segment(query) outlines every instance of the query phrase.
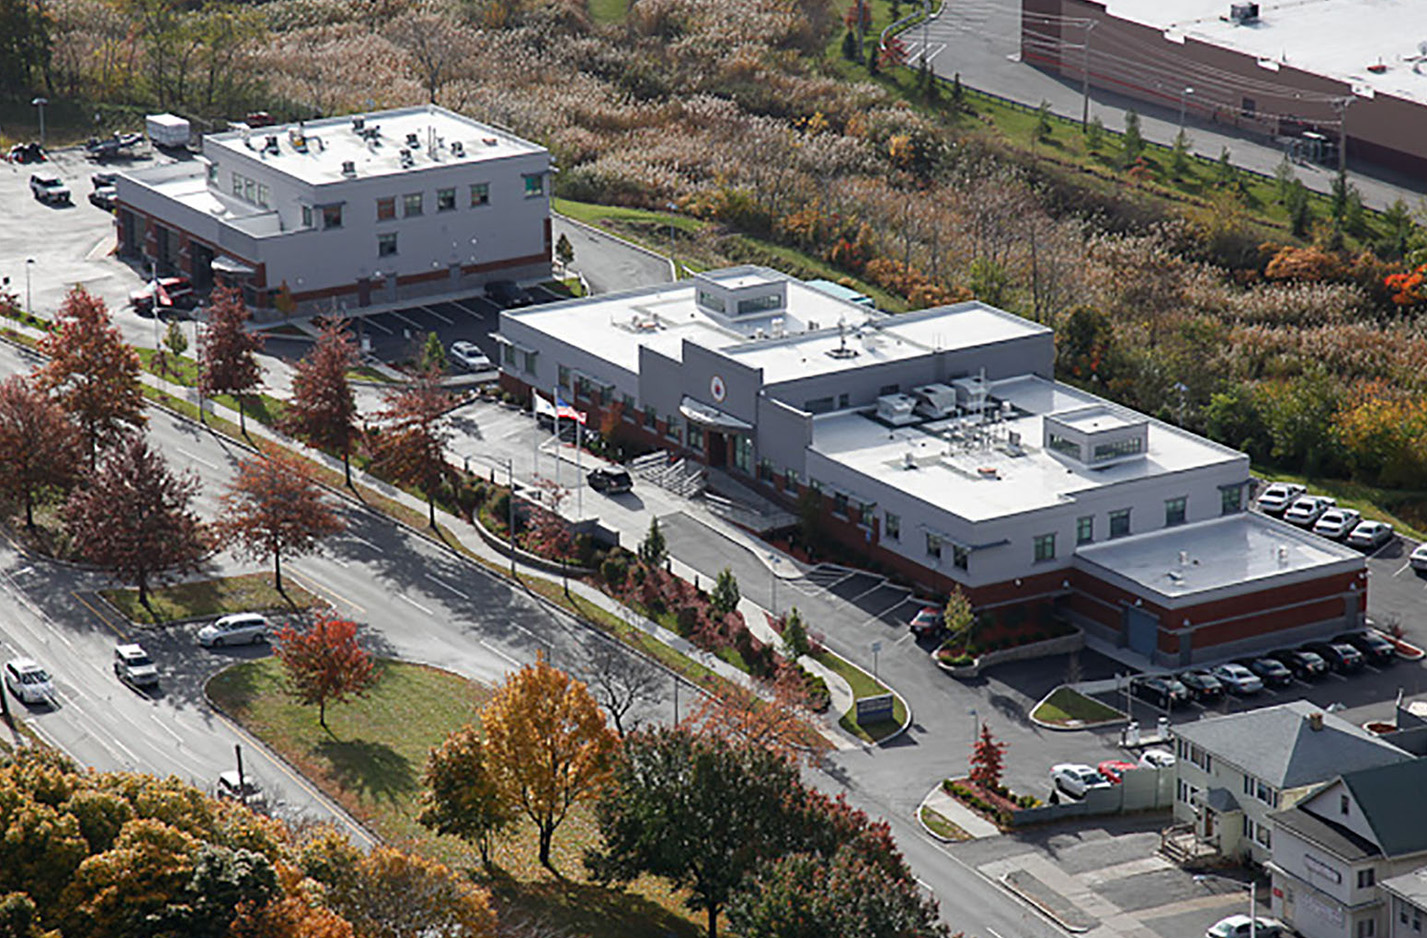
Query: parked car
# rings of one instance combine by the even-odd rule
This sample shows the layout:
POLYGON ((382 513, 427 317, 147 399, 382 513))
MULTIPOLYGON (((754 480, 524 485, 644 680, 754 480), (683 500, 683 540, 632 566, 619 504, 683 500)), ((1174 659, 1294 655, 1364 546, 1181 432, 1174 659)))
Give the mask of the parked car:
POLYGON ((1052 787, 1074 798, 1083 798, 1088 791, 1094 789, 1109 789, 1112 783, 1089 765, 1064 763, 1053 766, 1050 775, 1052 787))
POLYGON ((486 297, 504 308, 530 306, 533 302, 533 297, 523 288, 511 280, 497 280, 486 284, 485 289, 486 297))
POLYGON ((1288 668, 1300 680, 1315 680, 1327 674, 1329 669, 1327 662, 1316 653, 1300 649, 1287 649, 1271 653, 1268 657, 1278 661, 1288 668))
POLYGON ((1350 546, 1368 550, 1375 550, 1383 546, 1392 540, 1394 535, 1394 530, 1392 525, 1385 522, 1370 520, 1362 520, 1354 527, 1346 539, 1346 543, 1350 546))
POLYGON ((1098 764, 1097 769, 1098 773, 1112 784, 1120 784, 1123 780, 1123 776, 1126 771, 1132 771, 1139 768, 1139 764, 1118 760, 1106 760, 1098 764))
POLYGON ((117 189, 111 186, 94 189, 87 198, 91 204, 105 211, 113 212, 117 199, 117 189))
POLYGON ((1341 674, 1352 673, 1361 670, 1365 663, 1365 659, 1361 652, 1350 644, 1336 642, 1318 642, 1306 644, 1302 650, 1313 652, 1323 659, 1332 671, 1341 674))
POLYGON ((266 795, 257 781, 250 774, 244 773, 241 782, 238 771, 231 770, 220 773, 215 788, 215 794, 220 799, 237 801, 255 810, 262 810, 266 808, 266 795))
POLYGON ((1361 513, 1353 509, 1339 508, 1333 508, 1323 513, 1321 517, 1315 522, 1312 529, 1314 533, 1327 537, 1340 540, 1346 538, 1351 533, 1361 520, 1361 513))
POLYGON ((1256 694, 1263 690, 1264 684, 1262 680, 1245 666, 1235 663, 1226 663, 1215 666, 1210 669, 1210 674, 1224 686, 1229 692, 1240 695, 1256 694))
POLYGON ((472 342, 462 340, 451 343, 449 350, 450 359, 468 370, 480 372, 494 370, 494 366, 490 358, 472 342))
POLYGON ((1295 500, 1306 492, 1306 487, 1295 483, 1274 482, 1257 498, 1257 504, 1260 510, 1268 514, 1281 516, 1295 500))
POLYGON ((45 152, 39 143, 31 141, 12 145, 8 157, 10 161, 19 164, 44 162, 46 158, 45 152))
POLYGON ((1412 568, 1417 571, 1427 571, 1427 541, 1416 547, 1409 557, 1409 563, 1412 568))
POLYGON ((29 184, 33 197, 44 204, 57 205, 69 204, 71 200, 71 194, 69 188, 56 176, 49 174, 32 174, 29 180, 29 184))
POLYGON ((1284 513, 1284 520, 1301 527, 1310 528, 1329 510, 1336 507, 1336 500, 1327 496, 1305 495, 1299 497, 1284 513))
MULTIPOLYGON (((198 297, 191 282, 185 277, 169 277, 158 280, 163 293, 168 299, 168 303, 164 303, 160 297, 159 306, 171 306, 182 309, 190 309, 197 305, 198 297)), ((130 294, 130 302, 135 312, 142 315, 152 312, 155 306, 154 285, 151 281, 130 294)))
POLYGON ((1177 760, 1173 753, 1165 749, 1151 748, 1141 753, 1139 763, 1141 767, 1150 768, 1172 768, 1177 760))
POLYGON ((625 493, 632 491, 633 485, 632 477, 626 470, 617 467, 609 468, 600 467, 593 470, 587 475, 588 485, 597 491, 607 495, 613 495, 625 493))
POLYGON ((4 665, 4 681, 11 694, 24 703, 29 704, 47 702, 53 697, 54 690, 51 678, 45 670, 34 660, 26 657, 18 657, 10 660, 4 665))
POLYGON ((1262 681, 1266 687, 1281 687, 1290 685, 1294 679, 1294 675, 1290 668, 1281 662, 1271 657, 1261 657, 1257 658, 1246 659, 1239 662, 1262 681))
POLYGON ((1214 676, 1204 669, 1193 669, 1181 673, 1176 677, 1188 689, 1193 699, 1200 702, 1208 702, 1218 700, 1224 696, 1224 687, 1214 676))
POLYGON ((1132 695, 1165 709, 1188 703, 1191 698, 1190 692, 1183 683, 1169 675, 1151 675, 1132 679, 1130 686, 1132 695))
POLYGON ((201 629, 198 634, 198 642, 205 647, 221 647, 225 645, 262 642, 267 640, 268 621, 264 616, 254 613, 237 613, 223 616, 201 629))
POLYGON ((1258 917, 1254 920, 1244 914, 1235 914, 1220 920, 1206 930, 1205 938, 1252 938, 1283 938, 1283 924, 1275 920, 1258 917))
POLYGON ((1392 665, 1397 659, 1396 646, 1381 634, 1370 630, 1360 630, 1336 636, 1333 641, 1340 644, 1347 644, 1358 650, 1365 658, 1367 662, 1375 666, 1392 665))
POLYGON ((925 606, 914 615, 910 623, 910 630, 917 638, 932 638, 941 634, 945 629, 945 618, 942 610, 932 606, 925 606))
POLYGON ((117 173, 111 172, 100 172, 91 175, 92 188, 97 190, 104 187, 112 188, 116 187, 117 177, 117 173))
POLYGON ((119 679, 136 687, 151 687, 159 684, 159 673, 152 660, 139 644, 131 643, 116 645, 113 657, 113 671, 119 679))

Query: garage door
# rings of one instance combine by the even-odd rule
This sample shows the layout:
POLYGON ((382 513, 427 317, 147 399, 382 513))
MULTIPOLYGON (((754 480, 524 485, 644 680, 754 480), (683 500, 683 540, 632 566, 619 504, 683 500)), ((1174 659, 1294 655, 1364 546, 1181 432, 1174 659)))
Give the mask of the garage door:
POLYGON ((1138 607, 1126 606, 1124 615, 1127 643, 1132 651, 1152 658, 1156 650, 1159 621, 1157 617, 1138 607))

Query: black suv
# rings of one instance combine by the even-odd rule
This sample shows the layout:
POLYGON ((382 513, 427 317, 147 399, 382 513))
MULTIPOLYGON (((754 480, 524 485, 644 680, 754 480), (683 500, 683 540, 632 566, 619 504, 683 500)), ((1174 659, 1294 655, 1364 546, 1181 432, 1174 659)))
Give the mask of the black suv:
POLYGON ((1260 658, 1244 659, 1239 662, 1262 680, 1267 687, 1282 687, 1291 684, 1294 678, 1294 673, 1289 667, 1280 661, 1269 657, 1258 657, 1260 658))
POLYGON ((1178 680, 1171 676, 1162 675, 1137 677, 1132 680, 1130 686, 1132 695, 1164 709, 1188 703, 1190 699, 1190 691, 1178 680))
POLYGON ((633 487, 633 482, 629 472, 618 468, 611 469, 597 468, 588 473, 587 480, 591 488, 608 495, 620 494, 630 492, 633 487))
POLYGON ((1332 671, 1342 674, 1351 673, 1361 670, 1365 663, 1364 655, 1350 644, 1336 642, 1316 642, 1305 645, 1302 650, 1314 652, 1324 660, 1332 671))
POLYGON ((1194 700, 1201 702, 1213 701, 1222 698, 1224 694, 1224 687, 1218 680, 1205 670, 1201 669, 1195 669, 1180 673, 1176 677, 1188 690, 1194 700))
POLYGON ((1287 667, 1293 673, 1294 677, 1303 680, 1313 680, 1323 677, 1328 671, 1329 667, 1326 661, 1320 656, 1312 651, 1289 649, 1271 653, 1268 657, 1278 661, 1287 667))
POLYGON ((503 308, 530 306, 533 302, 533 298, 527 291, 511 280, 496 280, 485 284, 485 296, 503 308))
POLYGON ((1366 658, 1367 662, 1375 666, 1392 665, 1396 659, 1396 648, 1394 644, 1382 636, 1374 632, 1365 630, 1338 635, 1333 641, 1339 644, 1347 644, 1357 649, 1366 658))

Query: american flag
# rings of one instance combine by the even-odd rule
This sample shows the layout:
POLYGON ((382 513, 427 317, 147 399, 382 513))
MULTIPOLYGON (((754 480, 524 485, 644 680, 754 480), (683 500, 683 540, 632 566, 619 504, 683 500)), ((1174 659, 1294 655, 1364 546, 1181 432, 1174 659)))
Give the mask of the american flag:
POLYGON ((586 413, 577 409, 565 401, 561 395, 556 391, 556 414, 559 419, 570 419, 575 421, 582 425, 586 423, 586 413))

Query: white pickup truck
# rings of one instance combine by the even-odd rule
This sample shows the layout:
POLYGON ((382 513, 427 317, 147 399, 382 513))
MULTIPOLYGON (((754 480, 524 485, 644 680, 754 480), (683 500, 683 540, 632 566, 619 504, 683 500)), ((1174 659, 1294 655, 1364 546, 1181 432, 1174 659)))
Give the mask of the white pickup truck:
POLYGON ((29 184, 33 195, 37 200, 49 204, 69 204, 71 200, 71 193, 67 186, 56 176, 44 174, 35 174, 30 177, 29 184))

